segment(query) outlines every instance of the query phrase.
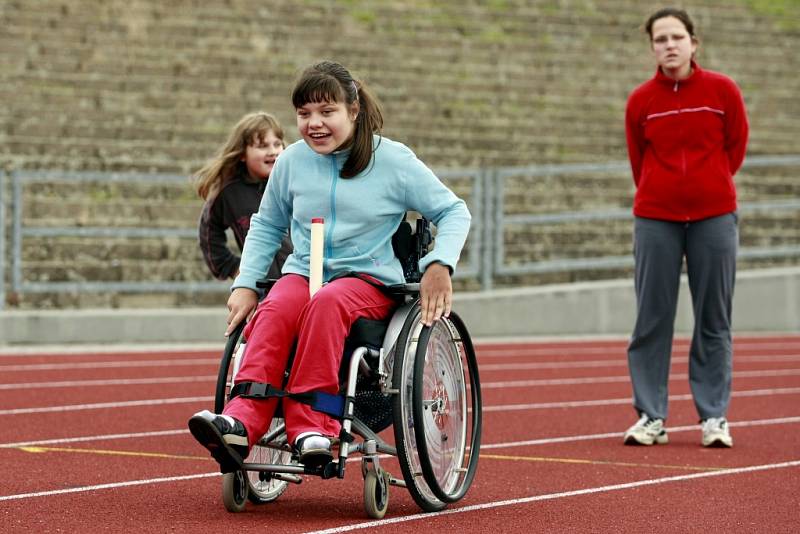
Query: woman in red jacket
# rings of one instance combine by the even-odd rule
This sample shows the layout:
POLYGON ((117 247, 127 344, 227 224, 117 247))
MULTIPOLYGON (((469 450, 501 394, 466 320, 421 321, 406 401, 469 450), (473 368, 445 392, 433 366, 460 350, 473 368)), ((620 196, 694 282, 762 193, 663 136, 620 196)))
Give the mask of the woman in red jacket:
POLYGON ((732 447, 726 416, 731 392, 732 357, 731 318, 738 240, 736 193, 733 177, 743 162, 749 130, 742 95, 734 82, 722 74, 700 68, 694 59, 698 44, 691 19, 683 9, 666 8, 652 14, 645 26, 658 67, 654 77, 635 89, 629 97, 626 110, 626 131, 628 151, 636 189, 633 210, 635 218, 634 243, 637 318, 628 349, 629 369, 633 387, 634 407, 641 418, 625 434, 624 443, 647 445, 668 443, 664 422, 667 416, 667 390, 674 325, 682 264, 685 256, 695 320, 690 353, 689 378, 695 406, 702 423, 702 445, 732 447))

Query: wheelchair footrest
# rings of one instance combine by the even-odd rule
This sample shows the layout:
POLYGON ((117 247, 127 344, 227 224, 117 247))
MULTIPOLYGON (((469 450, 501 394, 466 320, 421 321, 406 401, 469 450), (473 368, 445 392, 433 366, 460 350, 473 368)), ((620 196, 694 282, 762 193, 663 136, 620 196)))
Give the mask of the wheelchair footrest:
POLYGON ((324 465, 316 467, 310 466, 302 466, 303 473, 307 475, 313 475, 321 477, 322 479, 339 478, 344 478, 340 475, 339 462, 332 461, 324 465))

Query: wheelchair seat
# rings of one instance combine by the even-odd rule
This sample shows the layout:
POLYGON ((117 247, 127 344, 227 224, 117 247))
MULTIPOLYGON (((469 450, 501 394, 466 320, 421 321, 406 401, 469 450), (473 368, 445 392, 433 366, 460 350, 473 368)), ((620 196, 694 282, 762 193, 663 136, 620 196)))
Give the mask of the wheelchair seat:
POLYGON ((392 423, 392 405, 391 396, 381 392, 379 378, 379 359, 371 355, 382 348, 390 320, 372 320, 360 317, 352 326, 349 334, 345 341, 344 354, 340 368, 340 381, 343 391, 346 387, 346 375, 353 352, 359 347, 366 347, 373 350, 365 354, 364 359, 369 368, 368 374, 360 373, 357 378, 354 408, 354 416, 360 420, 372 431, 377 433, 389 427, 392 423))

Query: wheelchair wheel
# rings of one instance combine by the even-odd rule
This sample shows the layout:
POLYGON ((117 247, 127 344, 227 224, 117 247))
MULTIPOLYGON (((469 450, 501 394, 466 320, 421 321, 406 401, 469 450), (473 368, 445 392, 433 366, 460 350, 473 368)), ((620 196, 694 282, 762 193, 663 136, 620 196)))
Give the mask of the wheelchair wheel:
POLYGON ((244 348, 244 339, 242 335, 246 323, 243 320, 228 337, 222 356, 219 368, 215 392, 215 400, 214 413, 221 414, 227 399, 229 389, 232 384, 233 376, 238 364, 231 370, 231 364, 236 354, 240 358, 244 348))
POLYGON ((448 318, 444 318, 421 330, 414 360, 412 408, 417 447, 423 476, 434 496, 447 503, 459 501, 469 488, 476 472, 480 446, 482 410, 477 362, 469 335, 462 321, 454 312, 448 318))
POLYGON ((447 503, 437 498, 422 475, 420 456, 418 452, 412 402, 413 392, 414 365, 419 337, 423 326, 420 320, 421 311, 417 302, 409 313, 402 328, 393 352, 392 384, 399 392, 394 396, 393 407, 393 421, 395 441, 399 463, 407 488, 413 499, 423 511, 431 512, 443 509, 447 503))
MULTIPOLYGON (((247 498, 255 504, 265 504, 275 500, 286 491, 289 482, 270 477, 270 473, 253 471, 246 471, 249 488, 247 498)), ((282 465, 288 465, 292 463, 290 452, 271 446, 256 444, 251 450, 245 462, 282 465)), ((285 423, 282 418, 274 417, 268 433, 285 423)))

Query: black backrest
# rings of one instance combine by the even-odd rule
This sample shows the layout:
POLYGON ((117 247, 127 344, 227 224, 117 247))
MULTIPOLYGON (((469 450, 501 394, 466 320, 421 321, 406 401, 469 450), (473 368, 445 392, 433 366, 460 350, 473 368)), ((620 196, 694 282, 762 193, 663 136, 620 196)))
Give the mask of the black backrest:
POLYGON ((429 250, 432 240, 429 221, 419 217, 416 221, 414 232, 408 220, 404 220, 399 226, 392 238, 392 244, 396 257, 400 260, 403 270, 406 283, 418 283, 422 277, 419 271, 419 261, 429 250))

